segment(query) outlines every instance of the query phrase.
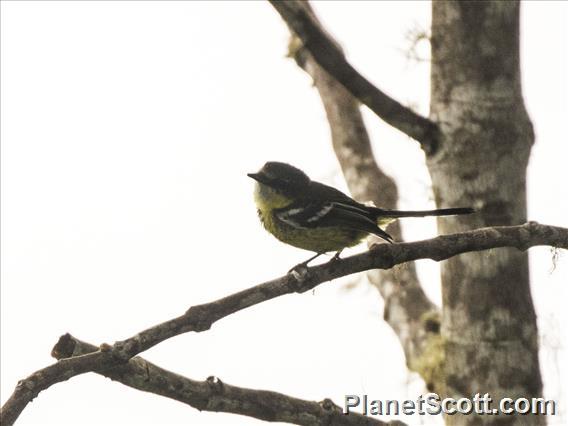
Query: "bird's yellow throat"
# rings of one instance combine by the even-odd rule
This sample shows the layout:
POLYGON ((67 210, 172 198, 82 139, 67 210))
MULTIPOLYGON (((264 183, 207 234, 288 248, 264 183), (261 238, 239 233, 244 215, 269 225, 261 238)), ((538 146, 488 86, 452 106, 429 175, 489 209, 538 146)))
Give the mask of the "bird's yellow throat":
POLYGON ((291 204, 293 200, 285 196, 276 190, 260 182, 256 182, 255 186, 254 195, 255 202, 258 209, 265 212, 270 211, 274 209, 278 209, 283 208, 291 204))

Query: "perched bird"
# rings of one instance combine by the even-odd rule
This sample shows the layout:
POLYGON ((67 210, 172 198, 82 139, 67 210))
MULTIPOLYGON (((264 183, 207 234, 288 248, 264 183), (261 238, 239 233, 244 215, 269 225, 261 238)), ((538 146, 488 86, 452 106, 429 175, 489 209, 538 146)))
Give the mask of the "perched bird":
POLYGON ((258 172, 247 174, 256 181, 254 196, 259 217, 264 227, 279 240, 287 244, 316 253, 316 255, 299 265, 306 265, 318 256, 327 252, 336 252, 335 260, 344 248, 356 245, 369 234, 373 234, 393 244, 393 238, 381 228, 397 218, 404 217, 415 217, 457 215, 474 213, 472 208, 453 208, 419 211, 386 210, 361 204, 337 189, 312 180, 301 170, 288 164, 279 162, 267 162, 258 172))

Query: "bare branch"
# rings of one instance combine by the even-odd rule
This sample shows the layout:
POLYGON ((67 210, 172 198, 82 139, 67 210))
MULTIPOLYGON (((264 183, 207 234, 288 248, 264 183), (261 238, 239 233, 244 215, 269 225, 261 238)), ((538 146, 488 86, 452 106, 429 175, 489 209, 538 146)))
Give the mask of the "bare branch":
POLYGON ((404 106, 377 88, 353 68, 347 61, 335 42, 331 40, 313 18, 313 14, 304 7, 302 1, 296 0, 283 1, 277 0, 269 0, 272 5, 290 28, 301 40, 303 45, 313 56, 316 62, 348 90, 351 94, 368 107, 384 121, 421 143, 422 147, 427 154, 432 154, 436 152, 440 137, 440 132, 436 123, 404 106))
MULTIPOLYGON (((379 168, 372 151, 370 140, 361 114, 359 102, 339 83, 318 64, 308 50, 302 47, 295 34, 291 32, 290 50, 289 55, 293 56, 299 66, 311 76, 320 95, 330 127, 333 147, 352 196, 362 202, 369 201, 388 209, 397 209, 398 191, 395 182, 379 168)), ((376 286, 384 300, 384 318, 398 336, 409 368, 420 373, 430 389, 434 388, 432 378, 425 372, 436 371, 431 369, 417 368, 424 366, 422 355, 430 338, 439 336, 439 327, 427 327, 425 320, 433 321, 440 318, 439 309, 428 299, 419 282, 414 264, 410 263, 400 270, 369 271, 368 277, 372 284, 376 286)), ((397 240, 401 240, 401 232, 398 222, 393 222, 387 231, 397 240)), ((303 2, 302 5, 325 34, 328 34, 312 11, 309 2, 303 2)), ((330 41, 337 44, 332 37, 328 35, 330 41)))
MULTIPOLYGON (((176 400, 202 411, 234 413, 267 421, 275 421, 306 425, 372 425, 403 424, 401 423, 388 423, 356 413, 343 414, 342 409, 328 399, 318 402, 303 400, 275 392, 237 387, 225 383, 213 376, 204 381, 195 381, 159 367, 140 357, 134 357, 125 364, 109 369, 97 369, 95 372, 130 387, 176 400)), ((58 359, 78 356, 97 351, 97 347, 66 334, 60 338, 51 353, 58 359)))
POLYGON ((531 222, 523 225, 503 227, 493 227, 437 237, 432 239, 409 243, 375 245, 367 252, 306 269, 300 277, 290 274, 258 285, 210 303, 193 306, 183 315, 145 330, 126 340, 117 342, 112 346, 104 344, 95 352, 77 357, 63 359, 52 365, 36 372, 19 382, 13 394, 0 411, 1 424, 10 424, 14 422, 26 405, 42 391, 54 384, 89 371, 96 371, 127 363, 132 357, 171 337, 190 331, 200 332, 209 329, 213 323, 227 316, 244 309, 286 294, 307 292, 320 284, 343 276, 372 269, 388 269, 399 264, 425 258, 440 261, 463 253, 501 247, 515 247, 523 251, 533 246, 546 245, 568 249, 568 229, 531 222))

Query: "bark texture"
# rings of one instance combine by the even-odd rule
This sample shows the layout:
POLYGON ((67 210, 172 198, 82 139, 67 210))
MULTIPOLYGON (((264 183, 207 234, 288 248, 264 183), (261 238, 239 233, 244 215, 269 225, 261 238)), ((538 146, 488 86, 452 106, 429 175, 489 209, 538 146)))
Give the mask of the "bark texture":
MULTIPOLYGON (((439 124, 442 135, 439 150, 427 159, 438 207, 465 205, 473 206, 479 213, 466 217, 453 217, 438 222, 441 234, 480 227, 519 224, 526 221, 526 169, 534 136, 532 126, 524 106, 521 88, 519 53, 519 2, 491 2, 433 2, 432 24, 431 119, 439 124)), ((442 338, 445 357, 443 390, 448 396, 459 397, 488 392, 494 399, 543 396, 538 356, 538 338, 535 312, 530 292, 527 253, 500 247, 483 253, 468 253, 442 263, 443 306, 442 338)), ((540 417, 447 416, 447 424, 538 424, 545 421, 540 417)))

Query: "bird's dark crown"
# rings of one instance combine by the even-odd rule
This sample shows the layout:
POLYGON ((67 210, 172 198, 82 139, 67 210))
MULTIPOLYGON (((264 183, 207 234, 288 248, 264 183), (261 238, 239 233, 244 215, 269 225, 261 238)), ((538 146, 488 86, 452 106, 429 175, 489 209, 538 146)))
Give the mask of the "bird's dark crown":
POLYGON ((310 181, 309 177, 301 170, 289 164, 280 162, 267 162, 260 170, 258 173, 248 174, 248 176, 264 184, 277 189, 285 190, 291 188, 297 188, 308 184, 310 181))

